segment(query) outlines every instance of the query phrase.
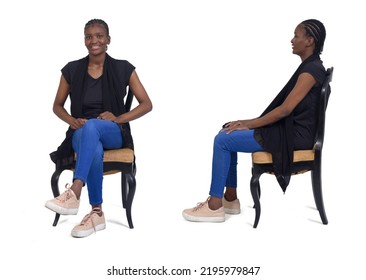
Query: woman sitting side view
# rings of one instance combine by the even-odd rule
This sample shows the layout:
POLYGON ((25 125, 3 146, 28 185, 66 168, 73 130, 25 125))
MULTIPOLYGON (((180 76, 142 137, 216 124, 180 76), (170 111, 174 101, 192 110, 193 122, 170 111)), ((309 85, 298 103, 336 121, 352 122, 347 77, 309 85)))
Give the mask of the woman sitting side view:
POLYGON ((73 228, 71 235, 75 237, 85 237, 96 231, 105 229, 105 218, 102 209, 103 153, 105 149, 115 149, 125 147, 133 149, 133 141, 130 131, 129 122, 141 117, 152 110, 152 104, 148 95, 138 77, 134 66, 125 60, 118 60, 109 56, 106 52, 111 40, 108 25, 102 19, 93 19, 86 23, 84 30, 84 40, 88 53, 86 57, 69 63, 61 69, 62 74, 53 106, 54 113, 69 125, 65 140, 57 150, 50 155, 55 163, 68 166, 74 161, 74 151, 77 155, 72 185, 63 193, 59 196, 46 202, 45 206, 54 212, 64 215, 76 215, 79 207, 82 188, 86 183, 88 191, 89 201, 92 208, 91 212, 85 216, 81 223, 73 228), (126 112, 123 99, 126 94, 127 85, 131 89, 139 104, 130 111, 126 112), (63 105, 70 95, 71 107, 71 113, 67 112, 63 105))
POLYGON ((225 214, 240 214, 240 202, 237 196, 237 152, 253 153, 259 151, 266 151, 272 154, 275 173, 277 180, 284 192, 290 181, 293 150, 312 149, 314 143, 317 120, 317 109, 319 102, 321 87, 326 77, 326 71, 320 58, 326 35, 325 27, 319 20, 311 19, 301 22, 295 29, 294 36, 291 41, 293 53, 300 57, 301 63, 288 82, 266 109, 258 118, 227 122, 214 139, 211 186, 208 199, 192 208, 186 209, 182 213, 184 218, 189 221, 206 222, 225 222, 225 214))

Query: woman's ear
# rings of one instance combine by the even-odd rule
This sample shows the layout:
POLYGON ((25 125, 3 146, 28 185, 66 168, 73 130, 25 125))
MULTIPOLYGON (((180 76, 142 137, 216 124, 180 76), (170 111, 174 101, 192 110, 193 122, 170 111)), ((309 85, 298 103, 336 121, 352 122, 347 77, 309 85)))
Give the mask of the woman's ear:
POLYGON ((311 47, 313 44, 315 47, 315 41, 313 37, 312 36, 308 36, 306 40, 307 42, 306 46, 309 47, 311 47))

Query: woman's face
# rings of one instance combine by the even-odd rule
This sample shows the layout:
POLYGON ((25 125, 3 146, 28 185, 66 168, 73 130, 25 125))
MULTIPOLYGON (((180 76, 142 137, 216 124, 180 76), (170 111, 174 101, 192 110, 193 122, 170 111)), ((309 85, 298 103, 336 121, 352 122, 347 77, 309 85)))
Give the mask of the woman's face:
POLYGON ((89 54, 93 55, 97 55, 105 52, 107 48, 107 46, 110 42, 110 36, 107 35, 106 30, 103 25, 99 24, 92 24, 85 29, 84 35, 85 35, 84 39, 85 45, 88 50, 89 54))
POLYGON ((306 35, 305 30, 302 24, 299 24, 296 28, 295 30, 293 39, 291 41, 292 45, 293 53, 298 55, 301 56, 306 53, 307 50, 308 52, 308 48, 311 44, 311 37, 306 35))

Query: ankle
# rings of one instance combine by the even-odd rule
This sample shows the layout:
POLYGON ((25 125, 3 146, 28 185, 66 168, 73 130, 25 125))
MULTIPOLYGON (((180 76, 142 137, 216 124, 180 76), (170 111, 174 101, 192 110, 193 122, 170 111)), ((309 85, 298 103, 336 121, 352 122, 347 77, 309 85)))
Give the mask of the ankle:
POLYGON ((231 202, 237 199, 237 196, 235 195, 229 195, 225 194, 224 197, 226 201, 231 202))
POLYGON ((93 205, 92 207, 92 211, 97 214, 99 215, 97 216, 102 216, 102 212, 103 213, 101 205, 93 205))
POLYGON ((80 200, 81 192, 81 190, 79 190, 76 188, 71 187, 70 189, 72 190, 75 195, 77 200, 80 200))
POLYGON ((83 182, 79 180, 75 180, 70 188, 74 193, 78 201, 80 198, 83 185, 83 182))
POLYGON ((225 194, 224 192, 224 197, 226 200, 230 202, 233 201, 237 199, 237 195, 236 188, 234 187, 226 187, 225 194))
POLYGON ((208 201, 208 206, 210 210, 215 210, 213 211, 217 210, 222 207, 222 199, 217 197, 210 197, 210 199, 208 201))

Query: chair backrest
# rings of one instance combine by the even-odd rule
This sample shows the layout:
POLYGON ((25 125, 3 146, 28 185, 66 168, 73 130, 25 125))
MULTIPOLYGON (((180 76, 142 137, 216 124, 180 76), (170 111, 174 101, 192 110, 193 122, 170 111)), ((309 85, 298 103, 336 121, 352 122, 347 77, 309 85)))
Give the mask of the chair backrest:
POLYGON ((321 151, 323 144, 325 128, 325 122, 326 110, 328 103, 329 97, 331 92, 330 83, 332 81, 333 73, 333 67, 327 69, 326 78, 323 84, 321 89, 321 93, 319 107, 318 123, 316 139, 315 140, 315 150, 317 151, 321 151))

